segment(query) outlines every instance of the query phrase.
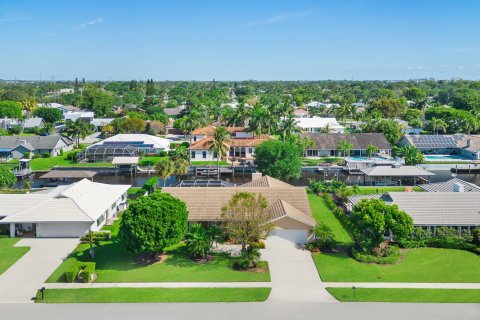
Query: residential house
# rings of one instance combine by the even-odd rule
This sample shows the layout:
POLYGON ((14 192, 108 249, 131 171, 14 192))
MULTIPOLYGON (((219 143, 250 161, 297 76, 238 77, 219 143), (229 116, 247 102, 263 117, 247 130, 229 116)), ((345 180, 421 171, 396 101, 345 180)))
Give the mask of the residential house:
MULTIPOLYGON (((192 141, 195 142, 203 139, 207 137, 208 136, 213 136, 217 127, 216 125, 210 125, 206 127, 198 128, 192 131, 192 141)), ((245 137, 249 137, 253 135, 248 133, 246 128, 244 127, 225 127, 225 128, 232 136, 245 137)))
POLYGON ((400 145, 413 146, 425 154, 459 155, 472 160, 480 160, 480 135, 453 134, 455 135, 405 135, 400 141, 400 145))
POLYGON ((407 121, 399 119, 394 119, 394 121, 398 123, 402 128, 403 129, 403 133, 407 135, 418 135, 422 133, 423 129, 420 127, 412 127, 407 121))
POLYGON ((24 158, 27 152, 29 153, 31 157, 36 154, 43 155, 49 154, 51 157, 59 155, 63 152, 68 151, 73 149, 73 142, 70 138, 60 135, 50 135, 46 136, 0 136, 0 158, 6 160, 14 158, 15 159, 19 159, 24 158))
POLYGON ((81 237, 89 231, 100 231, 106 222, 116 217, 118 212, 126 208, 127 190, 132 186, 128 185, 114 185, 91 182, 87 178, 76 183, 48 190, 25 194, 0 194, 0 225, 9 225, 10 237, 23 236, 31 236, 41 238, 48 238, 81 237))
POLYGON ((110 124, 114 119, 115 118, 95 118, 89 123, 94 126, 94 127, 97 132, 101 132, 102 128, 105 126, 110 124))
POLYGON ((1 119, 0 120, 0 129, 9 130, 11 127, 16 126, 21 124, 20 120, 8 118, 3 118, 1 119))
POLYGON ((296 108, 293 110, 293 114, 295 118, 308 118, 309 116, 309 112, 306 110, 300 108, 296 108))
POLYGON ((76 120, 80 119, 85 122, 90 123, 93 121, 94 117, 94 112, 88 111, 83 111, 79 112, 70 112, 63 114, 64 120, 70 120, 75 122, 76 120))
POLYGON ((328 129, 330 133, 331 132, 336 133, 340 133, 344 132, 345 128, 337 122, 336 118, 323 118, 314 116, 309 118, 306 117, 302 118, 297 118, 297 122, 296 125, 300 128, 302 132, 307 132, 318 133, 328 129))
POLYGON ((42 103, 38 104, 38 107, 44 107, 57 109, 59 110, 64 114, 72 112, 81 112, 81 110, 80 108, 68 105, 64 105, 59 103, 42 103))
POLYGON ((382 133, 352 133, 348 134, 328 133, 301 133, 300 136, 304 138, 310 138, 313 142, 313 146, 306 150, 306 156, 311 158, 322 157, 331 157, 339 155, 339 149, 340 141, 345 141, 351 143, 352 147, 350 152, 350 156, 361 157, 366 156, 366 150, 370 144, 378 148, 378 152, 374 156, 390 157, 392 149, 391 145, 382 133))
POLYGON ((38 128, 43 128, 45 124, 45 121, 42 119, 44 118, 27 118, 23 123, 23 128, 29 130, 29 129, 38 128))
POLYGON ((188 219, 189 223, 199 223, 207 225, 221 223, 223 219, 222 216, 222 208, 229 202, 233 195, 239 192, 249 192, 261 195, 265 197, 268 203, 266 210, 266 214, 274 227, 273 235, 279 237, 286 239, 299 244, 303 244, 307 242, 310 236, 310 229, 317 224, 312 215, 305 187, 296 187, 267 176, 261 177, 255 174, 251 182, 238 186, 231 186, 191 187, 171 187, 163 188, 162 192, 168 193, 186 203, 189 212, 188 219))

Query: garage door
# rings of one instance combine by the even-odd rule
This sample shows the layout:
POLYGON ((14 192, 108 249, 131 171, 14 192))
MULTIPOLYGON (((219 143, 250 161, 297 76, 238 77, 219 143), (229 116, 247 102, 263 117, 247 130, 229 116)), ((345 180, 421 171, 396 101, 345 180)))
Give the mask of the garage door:
POLYGON ((38 238, 74 238, 83 236, 89 228, 89 224, 81 223, 38 223, 37 225, 36 234, 38 238))
POLYGON ((295 243, 296 244, 304 244, 306 243, 308 238, 308 234, 307 230, 297 229, 275 229, 271 236, 269 238, 269 242, 276 242, 274 241, 284 242, 286 241, 295 243))

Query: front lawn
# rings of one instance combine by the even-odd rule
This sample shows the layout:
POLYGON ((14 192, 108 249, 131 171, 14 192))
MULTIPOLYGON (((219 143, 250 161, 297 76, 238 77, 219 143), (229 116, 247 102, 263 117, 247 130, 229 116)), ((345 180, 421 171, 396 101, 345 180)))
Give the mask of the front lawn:
POLYGON ((335 240, 340 244, 346 246, 351 245, 353 241, 351 236, 341 223, 337 218, 327 206, 324 197, 319 196, 309 191, 308 193, 308 197, 313 216, 318 223, 323 223, 331 228, 335 236, 335 240))
POLYGON ((159 161, 164 158, 168 158, 169 157, 151 156, 144 156, 140 158, 138 164, 140 166, 153 166, 159 161))
POLYGON ((432 248, 419 248, 417 249, 409 249, 404 258, 400 263, 393 265, 389 265, 367 264, 359 262, 343 253, 332 254, 326 253, 314 254, 313 258, 319 272, 322 280, 327 282, 432 282, 449 283, 447 282, 464 283, 476 283, 480 282, 480 274, 479 270, 480 262, 480 256, 470 252, 461 250, 432 248))
POLYGON ((0 237, 0 275, 4 272, 25 254, 29 251, 30 247, 13 247, 20 239, 16 238, 6 238, 0 237))
POLYGON ((439 289, 387 288, 356 288, 354 296, 352 288, 327 288, 328 291, 338 300, 342 302, 424 302, 447 303, 480 303, 480 290, 470 289, 439 289))
MULTIPOLYGON (((196 161, 192 160, 191 163, 191 165, 196 166, 201 166, 208 165, 215 166, 217 165, 217 161, 196 161)), ((219 165, 223 166, 230 165, 229 163, 223 160, 219 162, 219 165)))
POLYGON ((157 302, 261 302, 266 300, 270 293, 271 288, 91 288, 87 289, 47 289, 44 293, 44 300, 41 300, 41 294, 37 293, 36 303, 114 303, 157 302))
MULTIPOLYGON (((112 233, 112 241, 101 242, 101 246, 95 247, 95 257, 97 277, 97 282, 238 282, 270 282, 269 272, 246 272, 234 270, 231 266, 236 259, 224 254, 215 254, 213 261, 203 264, 192 261, 186 252, 184 245, 180 244, 166 250, 168 259, 162 263, 150 264, 146 265, 138 262, 138 255, 125 250, 117 235, 120 219, 113 226, 107 227, 112 233)), ((47 282, 65 282, 64 274, 71 266, 79 261, 90 261, 88 244, 80 244, 71 255, 71 256, 62 263, 47 280, 47 282)))

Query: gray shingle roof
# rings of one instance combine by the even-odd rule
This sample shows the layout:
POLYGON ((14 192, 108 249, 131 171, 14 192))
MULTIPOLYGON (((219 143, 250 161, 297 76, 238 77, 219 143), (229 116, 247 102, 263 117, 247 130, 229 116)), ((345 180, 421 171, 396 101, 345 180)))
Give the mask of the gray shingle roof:
POLYGON ((339 145, 339 141, 347 141, 353 145, 352 149, 357 150, 364 150, 371 144, 375 146, 380 149, 392 149, 390 144, 382 133, 352 133, 348 134, 332 133, 302 133, 301 136, 311 138, 315 145, 312 149, 327 150, 336 150, 339 145))
POLYGON ((361 169, 359 170, 368 176, 387 177, 395 176, 398 177, 404 177, 425 176, 431 176, 435 175, 435 174, 426 170, 413 166, 403 166, 399 167, 385 166, 375 166, 361 169))
POLYGON ((43 126, 42 125, 44 121, 43 118, 30 118, 26 120, 25 119, 24 125, 23 123, 24 128, 31 128, 43 126))
POLYGON ((71 139, 60 135, 51 135, 47 136, 0 136, 0 149, 12 149, 20 145, 31 145, 35 149, 53 149, 61 139, 67 144, 71 144, 73 143, 71 139))

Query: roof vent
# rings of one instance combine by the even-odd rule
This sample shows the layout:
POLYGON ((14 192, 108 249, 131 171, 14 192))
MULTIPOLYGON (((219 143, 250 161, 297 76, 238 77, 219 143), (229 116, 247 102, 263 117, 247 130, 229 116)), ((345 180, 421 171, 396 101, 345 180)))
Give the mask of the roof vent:
POLYGON ((452 188, 453 190, 453 192, 465 192, 465 185, 457 182, 455 183, 454 183, 452 188))

